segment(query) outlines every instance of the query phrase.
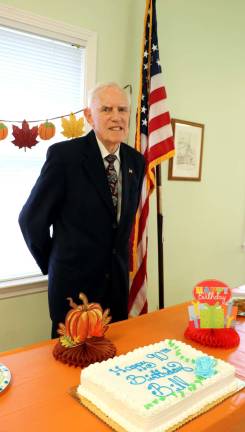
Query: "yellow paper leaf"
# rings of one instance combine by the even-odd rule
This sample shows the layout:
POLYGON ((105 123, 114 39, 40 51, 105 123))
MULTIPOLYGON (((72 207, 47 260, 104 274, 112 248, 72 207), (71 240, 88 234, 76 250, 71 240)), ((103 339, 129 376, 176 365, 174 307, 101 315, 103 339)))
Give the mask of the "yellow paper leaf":
POLYGON ((61 119, 63 129, 62 133, 65 137, 70 138, 75 138, 83 135, 85 131, 84 130, 84 120, 82 116, 80 119, 76 119, 76 117, 72 112, 69 117, 69 120, 65 118, 61 119))

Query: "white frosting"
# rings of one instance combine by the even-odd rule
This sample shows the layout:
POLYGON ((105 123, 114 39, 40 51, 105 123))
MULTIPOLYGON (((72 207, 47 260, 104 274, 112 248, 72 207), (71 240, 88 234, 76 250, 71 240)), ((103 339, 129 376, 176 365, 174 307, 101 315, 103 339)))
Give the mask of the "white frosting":
POLYGON ((181 342, 173 340, 165 340, 161 342, 136 349, 128 354, 119 356, 102 362, 90 365, 81 372, 81 381, 77 391, 79 395, 89 400, 100 409, 109 417, 129 432, 162 432, 201 410, 202 408, 227 394, 236 390, 237 384, 235 377, 235 368, 224 361, 215 359, 181 342), (199 358, 205 356, 208 362, 216 364, 211 369, 216 373, 207 378, 198 378, 195 369, 199 358))

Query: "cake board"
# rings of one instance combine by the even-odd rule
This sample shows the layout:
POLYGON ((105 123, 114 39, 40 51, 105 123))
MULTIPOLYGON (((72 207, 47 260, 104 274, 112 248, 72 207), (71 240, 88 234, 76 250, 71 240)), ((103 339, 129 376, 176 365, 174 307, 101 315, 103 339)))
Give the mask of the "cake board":
MULTIPOLYGON (((94 404, 89 400, 84 397, 79 396, 77 393, 77 386, 76 386, 69 389, 69 394, 83 406, 98 417, 101 420, 110 427, 113 431, 118 432, 129 432, 114 421, 101 410, 94 404)), ((177 423, 173 426, 167 429, 163 429, 163 432, 173 432, 185 424, 189 422, 204 413, 208 411, 212 408, 221 403, 225 400, 238 392, 245 387, 245 381, 236 378, 238 383, 238 387, 235 391, 228 393, 210 404, 205 405, 201 410, 192 415, 187 417, 180 422, 177 423)))

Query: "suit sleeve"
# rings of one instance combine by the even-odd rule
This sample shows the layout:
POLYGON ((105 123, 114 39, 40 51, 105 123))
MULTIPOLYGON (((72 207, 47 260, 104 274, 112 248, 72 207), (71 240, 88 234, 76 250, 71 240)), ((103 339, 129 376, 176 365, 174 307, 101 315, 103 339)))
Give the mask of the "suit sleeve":
POLYGON ((57 151, 56 145, 50 147, 47 153, 47 157, 40 174, 19 216, 19 222, 22 233, 26 243, 30 251, 41 270, 43 274, 47 274, 49 258, 52 245, 52 239, 50 233, 50 227, 54 222, 61 206, 64 189, 64 167, 60 157, 57 151))

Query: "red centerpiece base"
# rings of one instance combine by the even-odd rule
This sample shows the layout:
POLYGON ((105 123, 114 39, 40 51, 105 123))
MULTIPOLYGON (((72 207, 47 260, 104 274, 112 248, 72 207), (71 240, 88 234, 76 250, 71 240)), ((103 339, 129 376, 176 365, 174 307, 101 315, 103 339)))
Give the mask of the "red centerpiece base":
POLYGON ((192 340, 201 344, 205 346, 221 348, 233 348, 239 345, 240 341, 240 337, 234 328, 217 328, 213 329, 213 328, 209 329, 203 328, 194 328, 190 323, 185 331, 184 336, 188 339, 192 340))

